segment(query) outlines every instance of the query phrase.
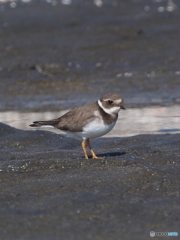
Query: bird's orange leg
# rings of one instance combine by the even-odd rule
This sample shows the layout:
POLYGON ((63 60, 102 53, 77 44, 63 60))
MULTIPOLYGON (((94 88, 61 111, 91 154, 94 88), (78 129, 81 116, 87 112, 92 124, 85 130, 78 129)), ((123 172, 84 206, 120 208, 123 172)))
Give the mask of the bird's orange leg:
POLYGON ((88 146, 91 152, 92 156, 92 158, 98 159, 102 159, 104 158, 98 157, 97 157, 95 153, 92 149, 90 145, 90 143, 89 139, 84 140, 86 141, 86 146, 88 146))
POLYGON ((86 149, 87 144, 86 141, 88 139, 84 139, 86 140, 83 140, 81 144, 84 154, 85 158, 88 159, 88 157, 86 149))

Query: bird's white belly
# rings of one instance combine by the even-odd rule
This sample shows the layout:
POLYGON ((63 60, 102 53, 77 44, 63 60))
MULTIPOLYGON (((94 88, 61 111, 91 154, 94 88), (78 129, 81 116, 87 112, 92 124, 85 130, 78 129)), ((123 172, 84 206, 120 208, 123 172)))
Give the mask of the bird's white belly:
POLYGON ((73 136, 74 135, 78 137, 80 137, 84 139, 91 138, 95 138, 100 137, 106 134, 110 131, 111 131, 114 126, 116 122, 113 122, 113 123, 109 125, 105 125, 102 119, 97 119, 89 123, 84 127, 82 132, 73 132, 73 136))

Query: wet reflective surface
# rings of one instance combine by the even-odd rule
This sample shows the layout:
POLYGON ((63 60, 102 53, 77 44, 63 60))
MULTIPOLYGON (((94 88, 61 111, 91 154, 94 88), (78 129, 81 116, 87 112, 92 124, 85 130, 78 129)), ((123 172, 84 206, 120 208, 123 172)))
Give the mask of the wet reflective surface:
POLYGON ((160 1, 151 0, 147 2, 143 0, 112 1, 108 0, 88 1, 55 1, 40 1, 32 1, 26 4, 19 1, 12 1, 0 4, 1 16, 0 35, 1 33, 0 46, 1 55, 0 62, 0 110, 5 111, 19 110, 36 111, 59 110, 60 102, 63 110, 72 107, 72 102, 80 104, 89 101, 95 100, 105 93, 115 92, 121 95, 130 107, 170 104, 180 104, 180 67, 179 51, 180 33, 180 1, 171 1, 171 8, 168 8, 170 3, 166 0, 160 1))
MULTIPOLYGON (((179 104, 174 106, 164 107, 158 107, 136 108, 128 109, 125 111, 120 111, 118 120, 116 125, 112 131, 108 134, 104 136, 108 137, 123 137, 132 136, 140 134, 147 134, 170 133, 180 133, 180 108, 179 104)), ((16 128, 24 130, 35 130, 28 126, 34 121, 39 120, 47 120, 57 118, 68 111, 50 112, 31 112, 27 113, 12 111, 7 112, 2 112, 0 116, 0 121, 16 128)), ((42 128, 40 129, 51 131, 58 133, 64 133, 54 129, 48 128, 42 128)))

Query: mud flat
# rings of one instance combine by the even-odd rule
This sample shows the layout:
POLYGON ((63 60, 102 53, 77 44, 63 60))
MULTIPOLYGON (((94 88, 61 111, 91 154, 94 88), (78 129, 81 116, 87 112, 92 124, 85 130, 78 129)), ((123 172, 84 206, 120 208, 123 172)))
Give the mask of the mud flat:
POLYGON ((1 54, 0 61, 0 110, 24 110, 28 111, 39 110, 44 111, 66 109, 97 98, 107 92, 115 92, 122 95, 129 107, 138 106, 176 104, 180 104, 180 61, 179 57, 180 27, 180 5, 179 1, 174 1, 176 8, 170 12, 166 10, 168 1, 150 1, 139 0, 113 1, 109 0, 101 1, 104 5, 97 7, 93 2, 99 1, 74 1, 69 5, 64 5, 55 0, 56 6, 43 0, 41 1, 32 1, 26 4, 17 0, 16 8, 11 8, 8 3, 1 3, 0 8, 1 13, 0 26, 0 50, 1 54))
POLYGON ((146 135, 124 138, 103 138, 92 141, 96 153, 105 158, 102 160, 84 159, 80 146, 79 141, 49 132, 43 131, 24 131, 15 129, 4 124, 0 124, 0 144, 1 154, 0 159, 1 165, 0 169, 1 179, 1 198, 0 202, 1 220, 1 239, 8 239, 115 239, 149 239, 150 231, 165 232, 169 231, 178 232, 179 227, 180 181, 180 150, 179 146, 180 134, 146 135))

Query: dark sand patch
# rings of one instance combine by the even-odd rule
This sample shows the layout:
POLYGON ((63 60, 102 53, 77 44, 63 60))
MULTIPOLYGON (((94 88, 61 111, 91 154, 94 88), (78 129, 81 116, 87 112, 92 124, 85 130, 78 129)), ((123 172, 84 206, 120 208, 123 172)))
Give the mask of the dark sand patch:
POLYGON ((141 135, 129 138, 93 139, 92 145, 99 156, 104 156, 105 160, 84 159, 79 145, 79 141, 44 131, 25 131, 17 130, 1 123, 0 127, 1 133, 0 139, 1 157, 1 203, 1 235, 1 239, 121 239, 149 239, 149 231, 179 231, 179 206, 180 166, 179 162, 180 156, 179 142, 180 134, 152 135, 141 135))

